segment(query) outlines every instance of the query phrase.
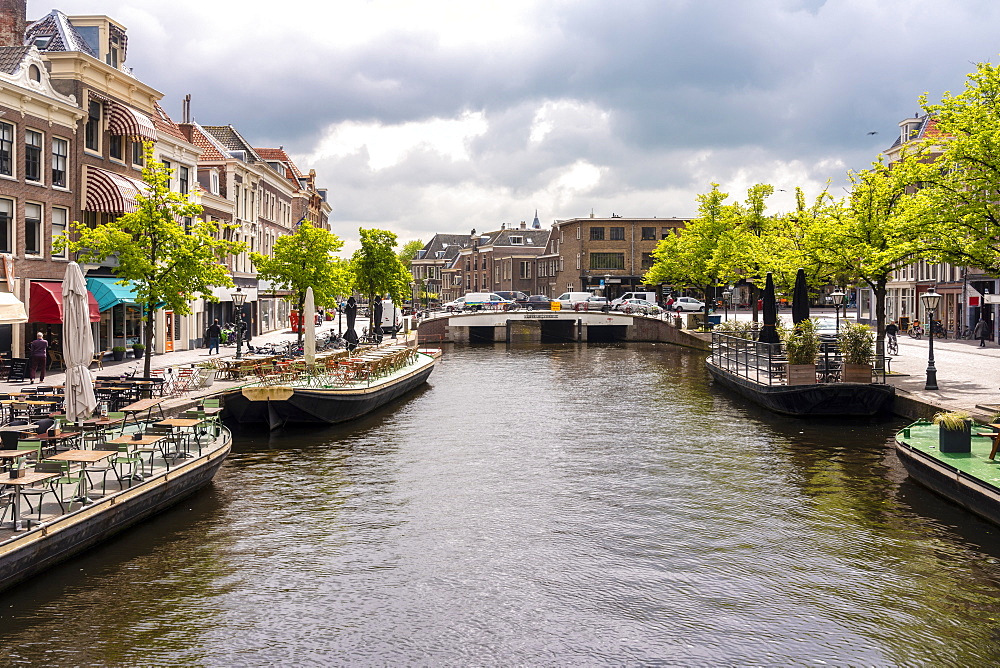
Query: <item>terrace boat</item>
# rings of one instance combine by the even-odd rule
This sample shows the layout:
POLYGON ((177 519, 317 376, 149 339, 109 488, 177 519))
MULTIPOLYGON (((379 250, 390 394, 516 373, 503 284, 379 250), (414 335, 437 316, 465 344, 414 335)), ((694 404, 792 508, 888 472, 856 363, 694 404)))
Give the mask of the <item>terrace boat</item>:
POLYGON ((896 453, 908 473, 915 481, 964 508, 995 524, 1000 525, 1000 462, 995 459, 1000 441, 1000 425, 989 425, 990 432, 975 426, 972 431, 971 446, 969 452, 942 452, 939 446, 939 427, 929 422, 919 421, 897 432, 895 439, 896 453))
POLYGON ((360 349, 352 353, 343 352, 318 359, 314 366, 308 367, 302 361, 288 369, 270 367, 265 363, 258 368, 256 380, 225 393, 223 418, 243 424, 264 424, 273 430, 289 424, 333 424, 352 420, 367 414, 410 392, 426 382, 441 354, 440 350, 418 349, 402 345, 360 349))
MULTIPOLYGON (((141 423, 124 430, 117 426, 107 437, 107 442, 94 441, 92 449, 72 449, 44 459, 31 469, 15 469, 15 473, 1 472, 0 484, 9 483, 3 519, 13 518, 0 524, 0 589, 6 589, 67 559, 177 503, 208 484, 221 466, 231 449, 231 434, 221 424, 203 420, 204 414, 181 421, 199 430, 189 434, 176 431, 167 436, 147 435, 142 442, 131 435, 147 426, 141 423), (65 500, 60 495, 67 480, 79 480, 77 489, 70 481, 68 496, 65 500), (119 444, 111 443, 115 438, 126 440, 127 453, 119 452, 119 444), (89 462, 91 475, 81 474, 82 462, 89 462), (67 467, 62 474, 52 474, 63 466, 67 467), (103 471, 104 478, 92 476, 103 471)), ((165 435, 168 428, 159 427, 165 435)))
POLYGON ((876 375, 877 382, 844 382, 841 374, 843 366, 835 349, 824 344, 819 361, 806 377, 810 382, 805 382, 792 378, 781 344, 761 343, 726 334, 712 333, 712 353, 706 361, 706 366, 713 379, 721 385, 770 410, 785 415, 804 417, 827 416, 872 416, 888 408, 895 394, 895 388, 885 382, 884 369, 876 375))

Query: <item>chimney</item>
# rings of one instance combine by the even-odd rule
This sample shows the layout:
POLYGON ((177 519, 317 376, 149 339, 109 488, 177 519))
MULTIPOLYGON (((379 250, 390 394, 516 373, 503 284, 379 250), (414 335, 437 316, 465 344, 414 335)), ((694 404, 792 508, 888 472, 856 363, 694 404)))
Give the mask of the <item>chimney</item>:
POLYGON ((520 228, 521 230, 525 230, 526 228, 526 222, 524 221, 520 221, 520 228))
POLYGON ((23 46, 24 42, 26 23, 26 0, 0 0, 0 47, 23 46))

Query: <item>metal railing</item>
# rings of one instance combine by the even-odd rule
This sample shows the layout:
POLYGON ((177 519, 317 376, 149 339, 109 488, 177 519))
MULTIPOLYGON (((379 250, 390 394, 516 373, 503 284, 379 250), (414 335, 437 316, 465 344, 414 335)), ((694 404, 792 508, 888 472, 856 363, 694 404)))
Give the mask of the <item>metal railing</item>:
MULTIPOLYGON (((710 361, 717 367, 739 377, 764 385, 782 385, 788 383, 788 361, 783 343, 767 343, 728 334, 712 332, 710 361)), ((815 366, 816 383, 834 383, 845 382, 843 375, 844 369, 843 359, 835 341, 822 341, 815 366)), ((891 358, 885 356, 881 343, 877 348, 877 354, 873 366, 871 382, 884 383, 891 358)))

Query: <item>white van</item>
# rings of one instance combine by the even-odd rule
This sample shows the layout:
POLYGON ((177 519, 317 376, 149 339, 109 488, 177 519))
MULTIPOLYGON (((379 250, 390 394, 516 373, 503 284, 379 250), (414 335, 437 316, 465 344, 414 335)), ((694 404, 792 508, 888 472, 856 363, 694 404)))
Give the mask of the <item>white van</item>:
POLYGON ((465 296, 464 309, 469 310, 496 309, 501 309, 513 302, 503 298, 495 293, 479 292, 474 293, 467 293, 465 296))
POLYGON ((398 332, 403 326, 403 313, 389 298, 382 300, 382 313, 381 328, 384 333, 389 333, 398 332))
POLYGON ((628 292, 617 298, 612 301, 610 305, 614 306, 623 303, 630 299, 640 299, 655 303, 658 303, 655 292, 649 291, 644 291, 642 292, 628 292))
POLYGON ((576 304, 586 302, 593 294, 589 292, 567 292, 553 299, 553 301, 558 301, 562 310, 573 310, 576 304))

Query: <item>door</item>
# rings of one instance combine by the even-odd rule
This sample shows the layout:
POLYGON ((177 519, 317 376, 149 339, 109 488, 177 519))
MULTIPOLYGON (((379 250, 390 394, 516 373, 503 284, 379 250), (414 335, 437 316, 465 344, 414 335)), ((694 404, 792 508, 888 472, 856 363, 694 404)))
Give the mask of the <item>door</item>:
POLYGON ((165 329, 164 336, 165 352, 174 352, 174 330, 175 320, 173 311, 165 311, 165 329))

